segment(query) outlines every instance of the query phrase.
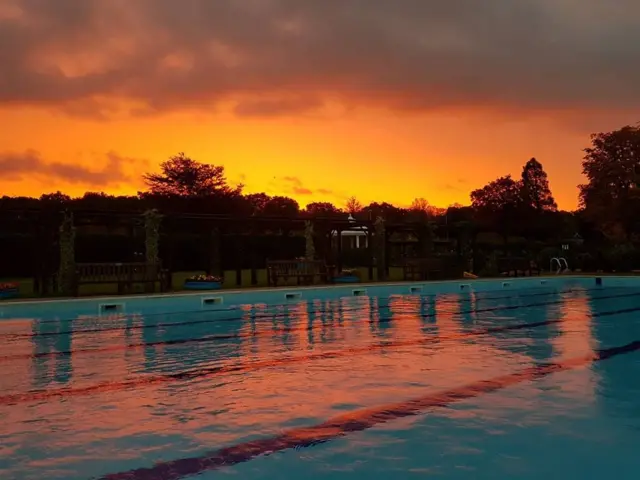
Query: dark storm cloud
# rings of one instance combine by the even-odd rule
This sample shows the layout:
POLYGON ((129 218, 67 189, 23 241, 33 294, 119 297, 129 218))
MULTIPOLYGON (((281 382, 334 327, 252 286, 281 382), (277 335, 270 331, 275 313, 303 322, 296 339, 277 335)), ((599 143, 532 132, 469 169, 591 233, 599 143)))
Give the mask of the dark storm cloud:
POLYGON ((104 164, 101 168, 96 169, 75 163, 68 163, 56 161, 46 161, 37 151, 28 150, 23 152, 0 152, 0 170, 2 174, 0 181, 22 181, 26 182, 33 179, 47 179, 53 182, 59 182, 88 185, 98 187, 112 186, 128 182, 132 180, 125 171, 127 164, 137 163, 140 167, 149 165, 145 161, 126 158, 112 152, 107 154, 104 164))
POLYGON ((0 104, 35 104, 57 107, 70 114, 97 116, 114 109, 113 97, 135 100, 137 113, 152 114, 159 111, 186 108, 213 109, 221 100, 234 100, 238 115, 280 115, 317 109, 327 99, 353 108, 364 104, 408 111, 420 111, 440 107, 475 105, 509 109, 582 108, 628 109, 640 107, 640 2, 633 0, 218 0, 4 0, 0 10, 0 104))

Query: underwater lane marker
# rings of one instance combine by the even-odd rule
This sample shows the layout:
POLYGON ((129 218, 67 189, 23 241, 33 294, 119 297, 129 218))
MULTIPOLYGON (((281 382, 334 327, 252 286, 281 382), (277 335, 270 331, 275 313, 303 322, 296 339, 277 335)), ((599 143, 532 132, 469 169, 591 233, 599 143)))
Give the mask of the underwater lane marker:
POLYGON ((424 414, 433 409, 445 408, 457 402, 493 392, 528 381, 540 379, 554 373, 570 370, 620 355, 640 350, 640 341, 635 341, 625 345, 598 351, 591 355, 571 359, 561 362, 540 364, 514 373, 479 381, 438 393, 427 395, 407 401, 354 411, 331 419, 320 424, 304 428, 292 429, 278 436, 243 443, 211 452, 202 456, 185 458, 159 463, 151 467, 132 470, 103 476, 98 480, 179 480, 183 478, 249 461, 257 457, 287 450, 305 448, 323 443, 391 421, 410 416, 424 414))
MULTIPOLYGON (((443 341, 470 338, 475 336, 484 335, 535 328, 566 322, 567 318, 543 321, 491 327, 468 332, 451 334, 444 336, 405 340, 380 342, 364 346, 297 356, 288 356, 266 360, 260 360, 229 365, 222 365, 166 374, 142 376, 128 380, 99 383, 82 387, 63 387, 55 389, 43 389, 14 394, 0 395, 0 405, 12 405, 20 403, 91 394, 112 391, 141 388, 147 386, 163 384, 232 373, 242 373, 262 369, 313 361, 341 358, 383 350, 419 345, 426 345, 443 341)), ((636 312, 640 311, 640 307, 629 308, 593 314, 589 318, 595 318, 636 312)))

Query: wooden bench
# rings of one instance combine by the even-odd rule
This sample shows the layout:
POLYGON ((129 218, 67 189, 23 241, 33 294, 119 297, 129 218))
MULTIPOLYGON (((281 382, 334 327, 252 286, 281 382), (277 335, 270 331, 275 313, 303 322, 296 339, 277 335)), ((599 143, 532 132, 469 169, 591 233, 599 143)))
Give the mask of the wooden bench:
POLYGON ((297 260, 268 260, 267 265, 268 286, 277 286, 280 279, 287 280, 295 278, 298 285, 303 284, 312 284, 317 276, 322 281, 328 284, 329 276, 328 268, 323 261, 297 260))
POLYGON ((168 290, 170 276, 167 270, 163 270, 159 264, 136 263, 81 263, 76 265, 74 285, 77 297, 80 285, 103 284, 117 284, 118 294, 122 294, 132 290, 133 284, 140 283, 148 287, 145 291, 155 292, 155 283, 159 282, 161 292, 168 290))
POLYGON ((526 258, 518 257, 505 257, 497 260, 498 271, 504 276, 511 276, 515 277, 522 276, 527 276, 540 275, 540 270, 535 261, 526 258))

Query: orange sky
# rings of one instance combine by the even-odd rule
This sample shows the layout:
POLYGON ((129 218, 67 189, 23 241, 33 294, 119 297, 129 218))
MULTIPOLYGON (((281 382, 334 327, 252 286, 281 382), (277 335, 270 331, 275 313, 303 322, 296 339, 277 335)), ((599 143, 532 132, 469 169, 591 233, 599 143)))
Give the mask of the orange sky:
POLYGON ((342 206, 347 197, 354 195, 363 202, 386 201, 400 205, 409 204, 415 197, 423 197, 438 206, 468 202, 470 191, 503 174, 518 175, 523 164, 533 155, 541 161, 548 172, 552 189, 561 208, 575 208, 577 197, 576 185, 582 181, 580 170, 581 149, 588 145, 588 132, 558 129, 558 123, 542 118, 516 122, 486 114, 440 112, 427 115, 391 116, 386 112, 369 111, 333 119, 298 119, 242 120, 229 115, 209 116, 176 113, 149 119, 127 119, 105 122, 71 118, 33 109, 16 108, 0 111, 0 145, 8 151, 38 150, 42 161, 74 164, 99 173, 99 181, 79 181, 31 171, 0 179, 0 193, 10 195, 34 195, 59 190, 74 194, 98 190, 116 193, 131 194, 142 188, 140 174, 157 168, 157 163, 182 150, 197 160, 225 165, 230 181, 244 183, 247 191, 291 196, 304 205, 311 201, 330 201, 342 206), (131 159, 123 165, 123 172, 103 171, 108 162, 106 154, 111 151, 131 159))
POLYGON ((367 9, 356 9, 359 1, 329 2, 276 0, 243 4, 223 0, 213 3, 203 0, 168 1, 59 0, 55 5, 43 1, 1 0, 0 7, 0 40, 11 47, 0 52, 4 73, 0 83, 0 195, 35 195, 58 190, 77 195, 89 190, 131 194, 142 188, 140 174, 157 168, 159 162, 181 151, 199 161, 225 165, 230 181, 245 183, 246 191, 293 196, 303 205, 311 201, 330 201, 340 206, 353 194, 363 202, 384 201, 406 206, 419 196, 438 206, 468 202, 470 191, 503 174, 518 175, 525 161, 534 156, 544 165, 560 208, 576 207, 582 149, 588 146, 590 134, 635 122, 638 103, 636 65, 626 60, 640 41, 623 41, 623 35, 640 35, 627 21, 639 4, 624 0, 625 12, 604 11, 591 0, 593 9, 571 9, 568 2, 519 3, 490 0, 491 8, 463 0, 440 2, 367 2, 367 9))

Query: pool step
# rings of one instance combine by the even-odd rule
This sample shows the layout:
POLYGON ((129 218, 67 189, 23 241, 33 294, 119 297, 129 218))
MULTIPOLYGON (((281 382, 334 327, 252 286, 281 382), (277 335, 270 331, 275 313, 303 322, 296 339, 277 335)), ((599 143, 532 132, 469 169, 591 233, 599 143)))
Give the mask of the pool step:
POLYGON ((215 296, 217 297, 203 297, 201 300, 201 306, 204 308, 222 305, 224 304, 224 297, 220 296, 215 296))
POLYGON ((125 311, 126 303, 100 303, 99 306, 99 314, 109 314, 122 313, 125 311))

